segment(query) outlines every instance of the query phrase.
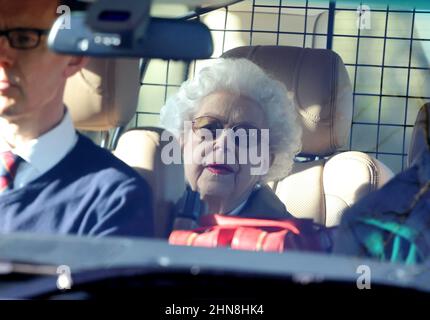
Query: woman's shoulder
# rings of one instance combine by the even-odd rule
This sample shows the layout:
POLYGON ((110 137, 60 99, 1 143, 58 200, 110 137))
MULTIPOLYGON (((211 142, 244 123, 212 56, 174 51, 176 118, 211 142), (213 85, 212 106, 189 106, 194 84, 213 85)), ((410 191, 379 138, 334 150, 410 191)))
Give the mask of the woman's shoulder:
POLYGON ((287 210, 284 204, 277 196, 268 185, 264 185, 254 191, 250 196, 246 204, 243 209, 239 212, 238 216, 244 217, 255 218, 278 219, 292 218, 293 217, 287 210))

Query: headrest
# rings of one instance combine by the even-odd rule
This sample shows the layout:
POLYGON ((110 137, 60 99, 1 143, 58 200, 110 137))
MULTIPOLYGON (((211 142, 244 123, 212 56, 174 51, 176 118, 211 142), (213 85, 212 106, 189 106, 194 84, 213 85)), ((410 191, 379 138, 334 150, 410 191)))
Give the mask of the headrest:
MULTIPOLYGON (((185 181, 183 164, 167 163, 163 162, 162 155, 163 150, 168 144, 171 148, 176 142, 176 148, 180 148, 178 141, 174 139, 169 141, 163 141, 161 137, 164 130, 160 128, 150 127, 144 127, 142 128, 134 128, 124 133, 119 140, 117 147, 114 154, 119 158, 139 172, 151 186, 154 211, 153 216, 155 235, 157 237, 165 237, 169 235, 165 232, 170 229, 171 215, 172 211, 175 205, 182 196, 185 190, 185 181)), ((173 137, 170 133, 168 136, 173 137)))
POLYGON ((81 130, 100 131, 106 130, 120 126, 126 126, 135 114, 137 106, 140 84, 139 73, 139 61, 135 59, 99 59, 91 58, 86 67, 72 77, 68 79, 65 90, 64 101, 70 112, 76 128, 81 130))
POLYGON ((421 107, 417 116, 413 130, 409 148, 408 157, 408 166, 411 166, 412 164, 423 151, 428 148, 426 140, 430 138, 428 135, 428 131, 430 128, 430 103, 426 103, 421 107))
POLYGON ((293 99, 301 119, 303 129, 302 148, 302 155, 309 155, 326 156, 334 153, 348 141, 352 120, 352 111, 353 107, 352 88, 346 69, 341 58, 334 52, 330 50, 283 46, 246 46, 233 49, 224 53, 222 57, 229 58, 247 58, 263 68, 269 75, 285 84, 288 90, 289 97, 293 99))

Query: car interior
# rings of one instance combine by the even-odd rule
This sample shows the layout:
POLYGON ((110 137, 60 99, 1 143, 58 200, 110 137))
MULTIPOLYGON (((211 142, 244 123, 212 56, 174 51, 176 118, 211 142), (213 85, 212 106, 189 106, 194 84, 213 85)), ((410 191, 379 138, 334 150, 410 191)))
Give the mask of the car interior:
MULTIPOLYGON (((356 94, 357 79, 351 79, 342 57, 343 47, 339 54, 334 49, 320 48, 319 38, 311 33, 312 42, 304 43, 304 47, 287 45, 261 45, 241 46, 224 51, 220 57, 246 58, 256 63, 272 76, 285 84, 290 98, 294 100, 304 132, 302 140, 302 150, 290 175, 278 181, 273 181, 268 184, 295 217, 311 219, 328 227, 337 226, 344 211, 365 195, 381 187, 393 177, 398 168, 385 164, 382 156, 361 148, 353 148, 350 142, 352 129, 356 122, 358 98, 356 94)), ((151 99, 156 93, 149 92, 149 100, 143 96, 146 90, 139 80, 141 62, 137 59, 107 59, 93 58, 87 68, 68 81, 65 96, 65 103, 69 108, 78 129, 100 133, 110 142, 109 146, 114 154, 145 177, 152 187, 155 206, 154 218, 157 237, 166 237, 166 223, 173 206, 184 192, 185 184, 182 165, 164 165, 160 160, 160 154, 163 143, 160 139, 160 129, 154 120, 151 126, 129 125, 138 116, 141 103, 150 102, 142 107, 151 110, 151 99), (110 129, 114 134, 106 136, 110 129), (128 132, 123 131, 128 125, 128 132), (168 183, 173 180, 178 183, 168 183)), ((282 18, 291 19, 296 28, 307 18, 312 18, 305 22, 313 27, 315 33, 321 31, 327 23, 327 11, 307 8, 310 4, 292 3, 292 7, 280 6, 282 18)), ((251 8, 253 15, 263 11, 261 24, 269 23, 262 18, 268 19, 277 7, 274 3, 260 5, 256 2, 247 1, 213 10, 207 8, 202 15, 202 21, 212 21, 210 15, 217 19, 223 11, 237 19, 243 18, 245 8, 251 8)), ((339 16, 347 13, 351 16, 351 11, 339 11, 339 16)), ((340 17, 340 25, 345 24, 346 17, 340 17)), ((414 148, 415 135, 409 145, 414 148)), ((401 12, 395 18, 402 22, 401 12)), ((406 125, 404 129, 409 130, 413 125, 406 125)), ((153 111, 148 117, 157 116, 153 111)), ((378 12, 377 23, 381 23, 378 12)), ((403 154, 410 154, 404 149, 403 154)))
MULTIPOLYGON (((331 227, 338 224, 344 211, 365 195, 383 186, 394 174, 390 168, 371 154, 347 147, 353 121, 353 88, 341 56, 329 49, 289 46, 256 45, 236 47, 223 53, 222 57, 244 57, 258 64, 271 75, 285 84, 300 116, 300 122, 303 129, 302 150, 291 174, 279 181, 269 182, 270 186, 295 217, 312 219, 316 222, 331 227)), ((129 128, 127 132, 122 131, 130 122, 137 111, 140 87, 139 76, 139 61, 131 59, 107 59, 93 58, 87 68, 70 79, 66 87, 65 100, 78 129, 106 133, 110 130, 114 132, 110 145, 113 153, 144 176, 152 187, 155 206, 154 218, 157 237, 165 237, 166 222, 172 208, 186 189, 182 165, 164 165, 159 159, 163 143, 160 138, 161 129, 154 126, 141 126, 129 128)))

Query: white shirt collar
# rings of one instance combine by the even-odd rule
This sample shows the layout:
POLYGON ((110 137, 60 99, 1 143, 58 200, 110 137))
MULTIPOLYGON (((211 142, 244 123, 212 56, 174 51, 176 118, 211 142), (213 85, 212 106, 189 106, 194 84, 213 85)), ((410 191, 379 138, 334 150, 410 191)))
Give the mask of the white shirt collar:
POLYGON ((253 191, 245 200, 234 209, 228 212, 227 215, 235 216, 238 215, 245 206, 249 199, 252 193, 257 190, 261 188, 261 186, 260 184, 256 184, 253 191))
POLYGON ((227 213, 227 215, 235 216, 239 214, 242 209, 243 209, 247 202, 249 197, 238 206, 234 209, 227 213))
POLYGON ((19 156, 40 173, 42 174, 48 171, 61 161, 74 146, 78 139, 77 134, 74 128, 72 120, 68 112, 66 112, 61 122, 55 127, 49 131, 37 138, 29 141, 12 149, 5 143, 1 143, 0 150, 3 151, 10 151, 19 156))

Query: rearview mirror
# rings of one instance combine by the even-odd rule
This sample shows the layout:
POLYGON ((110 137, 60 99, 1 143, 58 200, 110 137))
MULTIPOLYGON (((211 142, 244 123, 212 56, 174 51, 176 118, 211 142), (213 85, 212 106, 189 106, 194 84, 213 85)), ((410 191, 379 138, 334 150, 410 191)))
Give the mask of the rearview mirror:
POLYGON ((109 31, 92 29, 87 23, 86 13, 76 11, 69 19, 68 24, 69 28, 65 28, 64 16, 59 17, 52 28, 48 40, 48 45, 51 50, 58 53, 99 57, 138 57, 183 60, 206 59, 212 55, 213 51, 212 37, 207 26, 198 21, 187 21, 175 19, 153 18, 148 18, 143 21, 144 26, 132 30, 126 30, 124 26, 127 15, 124 11, 117 14, 113 12, 103 15, 99 15, 99 19, 112 19, 113 23, 109 23, 109 31))

